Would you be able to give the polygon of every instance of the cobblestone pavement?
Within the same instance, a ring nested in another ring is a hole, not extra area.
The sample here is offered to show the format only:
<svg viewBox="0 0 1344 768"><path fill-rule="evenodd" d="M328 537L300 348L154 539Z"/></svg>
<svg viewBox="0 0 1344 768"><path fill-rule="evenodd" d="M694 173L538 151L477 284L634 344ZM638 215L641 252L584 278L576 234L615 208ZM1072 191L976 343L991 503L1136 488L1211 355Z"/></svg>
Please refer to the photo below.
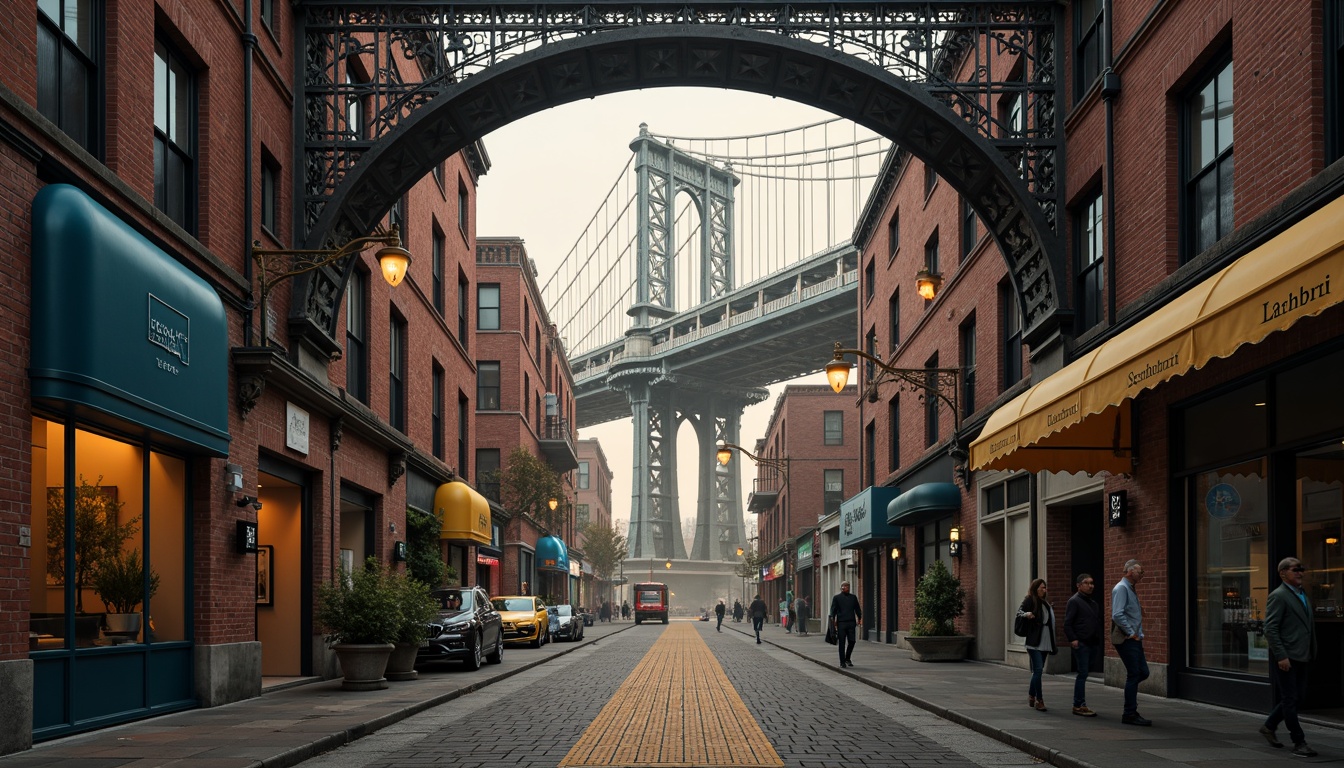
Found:
<svg viewBox="0 0 1344 768"><path fill-rule="evenodd" d="M614 634L564 657L402 721L347 746L302 764L314 768L379 768L450 765L465 768L524 768L559 765L664 631L662 624ZM716 633L711 624L696 622L694 625L786 766L830 768L841 764L859 766L999 766L1030 765L1039 762L1010 747L940 718L769 645L760 646L737 632Z"/></svg>

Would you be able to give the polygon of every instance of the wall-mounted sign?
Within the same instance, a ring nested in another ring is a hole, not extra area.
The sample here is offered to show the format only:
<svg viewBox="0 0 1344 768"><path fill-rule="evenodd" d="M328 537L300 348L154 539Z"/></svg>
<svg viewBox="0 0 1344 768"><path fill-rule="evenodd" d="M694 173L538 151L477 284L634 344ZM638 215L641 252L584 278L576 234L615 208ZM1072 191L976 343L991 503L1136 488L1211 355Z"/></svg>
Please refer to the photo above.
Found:
<svg viewBox="0 0 1344 768"><path fill-rule="evenodd" d="M395 541L393 547L392 558L394 562L405 562L407 559L407 546L405 541Z"/></svg>
<svg viewBox="0 0 1344 768"><path fill-rule="evenodd" d="M1126 521L1127 511L1127 491L1122 490L1118 491L1107 493L1107 505L1108 527L1123 527Z"/></svg>
<svg viewBox="0 0 1344 768"><path fill-rule="evenodd" d="M256 522L242 520L238 520L236 524L236 548L239 553L249 553L256 552L258 548L258 526Z"/></svg>
<svg viewBox="0 0 1344 768"><path fill-rule="evenodd" d="M499 558L480 554L477 554L476 560L477 564L488 566L499 566Z"/></svg>
<svg viewBox="0 0 1344 768"><path fill-rule="evenodd" d="M307 456L309 449L309 432L310 418L308 412L290 402L286 402L286 447Z"/></svg>

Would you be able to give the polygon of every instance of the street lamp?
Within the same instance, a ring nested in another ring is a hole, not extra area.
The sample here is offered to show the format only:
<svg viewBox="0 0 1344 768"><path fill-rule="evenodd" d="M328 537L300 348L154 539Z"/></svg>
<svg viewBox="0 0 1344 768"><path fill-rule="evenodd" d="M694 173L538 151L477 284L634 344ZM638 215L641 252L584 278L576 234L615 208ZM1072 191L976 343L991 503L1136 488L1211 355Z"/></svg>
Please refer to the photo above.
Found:
<svg viewBox="0 0 1344 768"><path fill-rule="evenodd" d="M254 239L252 257L259 274L260 308L263 328L267 327L269 298L273 289L280 283L290 278L336 264L376 243L384 244L376 253L384 279L393 287L398 286L406 275L412 255L403 247L398 224L393 224L386 229L376 229L371 235L355 238L334 249L264 249ZM274 263L276 258L289 258L285 265ZM263 340L268 336L263 330Z"/></svg>
<svg viewBox="0 0 1344 768"><path fill-rule="evenodd" d="M898 381L901 389L918 392L922 399L933 396L944 402L951 410L954 421L954 433L960 429L960 417L958 401L960 370L956 368L921 368L909 369L892 367L879 358L861 350L843 348L841 342L834 343L833 359L824 366L830 387L839 395L846 387L852 365L843 356L849 354L868 361L877 367L881 373L869 383L870 392L875 396L877 386L885 381L885 377Z"/></svg>

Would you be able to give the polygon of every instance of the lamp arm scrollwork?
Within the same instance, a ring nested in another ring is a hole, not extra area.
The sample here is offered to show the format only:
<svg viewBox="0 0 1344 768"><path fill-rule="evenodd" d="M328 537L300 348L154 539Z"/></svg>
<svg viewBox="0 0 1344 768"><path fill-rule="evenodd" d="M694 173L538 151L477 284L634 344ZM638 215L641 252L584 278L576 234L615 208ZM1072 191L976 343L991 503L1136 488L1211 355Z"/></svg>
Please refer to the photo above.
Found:
<svg viewBox="0 0 1344 768"><path fill-rule="evenodd" d="M917 392L926 397L931 393L950 408L954 421L954 431L960 430L960 411L958 401L961 370L956 368L919 368L909 369L892 367L876 356L862 350L843 348L837 341L834 352L834 360L841 360L844 354L850 354L874 364L881 373L869 383L868 387L875 387L884 382L884 377L901 382L904 388Z"/></svg>

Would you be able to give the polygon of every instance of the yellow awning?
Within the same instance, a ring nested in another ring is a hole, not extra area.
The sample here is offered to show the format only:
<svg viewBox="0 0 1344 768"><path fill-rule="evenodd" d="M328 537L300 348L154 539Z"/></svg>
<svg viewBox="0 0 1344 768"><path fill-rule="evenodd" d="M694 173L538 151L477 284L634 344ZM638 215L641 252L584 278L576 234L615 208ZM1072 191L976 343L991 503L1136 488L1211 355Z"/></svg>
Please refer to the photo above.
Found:
<svg viewBox="0 0 1344 768"><path fill-rule="evenodd" d="M434 509L441 522L440 540L469 542L486 545L491 544L491 518L488 500L460 480L438 486L434 499Z"/></svg>
<svg viewBox="0 0 1344 768"><path fill-rule="evenodd" d="M1344 288L1344 198L1337 199L1049 377L997 410L970 449L971 469L1130 473L1131 467L1129 401L1141 392L1221 357L1229 357L1240 345L1258 343L1271 334L1341 302Z"/></svg>

